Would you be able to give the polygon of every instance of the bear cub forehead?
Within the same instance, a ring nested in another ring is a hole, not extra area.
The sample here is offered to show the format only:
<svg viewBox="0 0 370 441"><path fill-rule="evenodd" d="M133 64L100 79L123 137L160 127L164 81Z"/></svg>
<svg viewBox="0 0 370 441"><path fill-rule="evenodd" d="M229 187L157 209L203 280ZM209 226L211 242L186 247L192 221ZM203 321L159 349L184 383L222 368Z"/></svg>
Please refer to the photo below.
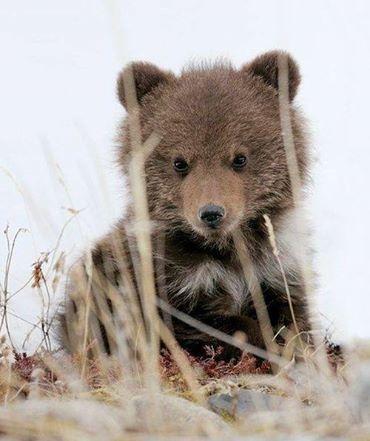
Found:
<svg viewBox="0 0 370 441"><path fill-rule="evenodd" d="M188 154L199 155L203 154L222 155L232 154L235 149L258 143L265 143L273 139L279 127L279 119L275 117L279 110L275 90L264 86L258 78L234 70L228 66L217 66L198 70L192 69L186 72L173 83L169 84L158 100L154 95L147 103L149 130L155 130L163 136L163 145L169 148L175 147Z"/></svg>
<svg viewBox="0 0 370 441"><path fill-rule="evenodd" d="M237 69L227 62L205 63L190 66L184 70L179 77L170 72L162 70L149 63L137 62L127 66L118 79L118 94L121 102L127 108L124 77L128 75L133 75L141 118L143 135L148 137L153 130L162 137L161 150L174 147L185 150L195 149L198 155L205 148L211 154L224 154L226 149L236 149L241 143L252 146L272 142L280 130L278 94L278 67L279 57L286 57L288 62L289 90L290 100L294 99L300 80L297 64L289 55L282 52L272 51L261 56Z"/></svg>

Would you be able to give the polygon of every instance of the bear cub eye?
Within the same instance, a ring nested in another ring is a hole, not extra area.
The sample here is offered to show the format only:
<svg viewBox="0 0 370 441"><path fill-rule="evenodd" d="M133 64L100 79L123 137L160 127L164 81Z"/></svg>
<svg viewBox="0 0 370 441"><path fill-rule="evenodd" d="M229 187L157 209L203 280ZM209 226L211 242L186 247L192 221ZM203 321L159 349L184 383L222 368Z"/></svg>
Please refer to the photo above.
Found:
<svg viewBox="0 0 370 441"><path fill-rule="evenodd" d="M234 170L238 170L241 169L246 166L247 162L247 159L245 155L241 154L240 154L236 156L235 157L232 163L232 166Z"/></svg>
<svg viewBox="0 0 370 441"><path fill-rule="evenodd" d="M176 160L175 158L173 165L176 172L181 173L185 173L188 171L189 167L188 163L183 159L179 158L177 158Z"/></svg>

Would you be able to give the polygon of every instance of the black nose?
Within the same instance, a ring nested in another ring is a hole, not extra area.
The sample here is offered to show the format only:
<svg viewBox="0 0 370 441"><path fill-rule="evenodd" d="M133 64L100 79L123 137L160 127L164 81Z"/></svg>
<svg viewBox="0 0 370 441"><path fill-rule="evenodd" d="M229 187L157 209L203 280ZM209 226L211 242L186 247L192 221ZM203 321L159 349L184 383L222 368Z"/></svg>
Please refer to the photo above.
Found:
<svg viewBox="0 0 370 441"><path fill-rule="evenodd" d="M206 225L210 227L215 228L220 225L221 222L224 216L224 210L221 206L217 206L212 204L210 204L203 207L199 210L199 217Z"/></svg>

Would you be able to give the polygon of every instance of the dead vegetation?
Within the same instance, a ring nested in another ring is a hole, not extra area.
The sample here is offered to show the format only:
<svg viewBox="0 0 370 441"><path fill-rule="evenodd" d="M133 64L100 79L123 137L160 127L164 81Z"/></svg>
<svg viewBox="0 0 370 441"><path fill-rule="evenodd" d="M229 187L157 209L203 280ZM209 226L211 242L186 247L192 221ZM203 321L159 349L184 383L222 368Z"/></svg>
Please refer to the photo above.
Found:
<svg viewBox="0 0 370 441"><path fill-rule="evenodd" d="M79 320L71 322L77 336L75 356L66 355L53 345L51 331L56 315L50 304L56 289L68 270L64 254L59 248L60 236L53 250L40 256L34 263L31 276L20 289L12 292L8 282L15 247L22 230L11 236L9 228L5 230L7 257L1 289L1 307L0 390L2 409L0 417L0 434L6 440L70 440L171 439L182 436L187 440L203 436L211 438L250 439L258 435L262 439L299 439L307 435L321 439L332 436L354 439L370 439L370 383L368 373L370 351L367 346L344 355L333 345L318 340L314 352L304 345L296 329L289 330L283 350L274 343L274 337L258 283L254 283L253 297L266 342L266 352L248 345L240 336L226 336L195 322L203 331L215 334L218 339L239 348L243 353L241 360L226 362L217 360L223 347L204 347L204 356L196 358L181 350L159 313L153 275L150 236L150 223L143 175L145 156L158 140L154 133L146 142L141 137L133 79L129 72L125 78L130 122L132 157L129 176L132 192L141 279L140 294L146 309L135 317L137 329L146 329L146 339L141 331L137 335L137 351L140 360L131 358L120 326L123 322L129 333L132 320L125 311L136 314L138 309L131 287L125 286L128 296L119 321L107 328L118 349L118 356L108 357L101 352L91 332L89 317L90 300L86 297ZM32 331L38 329L41 335L40 347L33 354L23 353L14 345L8 317L18 315L11 309L11 299L26 289L34 289L38 294L42 305L39 321L33 325ZM280 62L280 99L282 115L281 121L294 191L298 199L300 190L294 159L294 143L290 133L287 100L286 68L284 58ZM238 240L238 251L247 278L255 279L243 242ZM306 290L310 291L312 284L308 260L303 256ZM266 218L274 254L279 259L271 222ZM111 300L122 306L122 293L113 288L110 292ZM170 315L177 313L162 300L158 305ZM299 346L302 360L297 364L292 354ZM110 321L102 305L100 312L102 322ZM160 339L168 349L160 350ZM71 219L79 214L74 209Z"/></svg>

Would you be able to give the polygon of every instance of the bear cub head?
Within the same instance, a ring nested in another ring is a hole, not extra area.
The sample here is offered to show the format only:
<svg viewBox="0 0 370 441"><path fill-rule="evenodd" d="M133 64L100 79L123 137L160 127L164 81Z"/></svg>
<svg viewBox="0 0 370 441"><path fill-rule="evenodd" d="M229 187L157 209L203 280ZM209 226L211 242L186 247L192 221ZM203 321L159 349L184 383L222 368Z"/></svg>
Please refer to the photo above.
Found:
<svg viewBox="0 0 370 441"><path fill-rule="evenodd" d="M128 93L124 77L130 69L136 88L137 105L133 111L138 112L143 142L154 132L160 137L160 142L146 159L145 168L150 215L155 224L169 232L180 232L203 242L221 247L228 242L234 230L246 226L266 213L272 216L292 207L293 203L286 157L281 127L281 117L279 109L279 57L285 57L288 77L288 101L295 148L301 179L305 178L308 160L306 149L304 122L293 103L300 81L299 69L291 56L283 52L273 51L262 55L238 69L224 62L191 66L177 76L170 72L162 70L149 63L136 62L125 68L118 78L118 96L126 110ZM130 155L130 127L127 119L122 126L119 136L119 163L126 172Z"/></svg>

